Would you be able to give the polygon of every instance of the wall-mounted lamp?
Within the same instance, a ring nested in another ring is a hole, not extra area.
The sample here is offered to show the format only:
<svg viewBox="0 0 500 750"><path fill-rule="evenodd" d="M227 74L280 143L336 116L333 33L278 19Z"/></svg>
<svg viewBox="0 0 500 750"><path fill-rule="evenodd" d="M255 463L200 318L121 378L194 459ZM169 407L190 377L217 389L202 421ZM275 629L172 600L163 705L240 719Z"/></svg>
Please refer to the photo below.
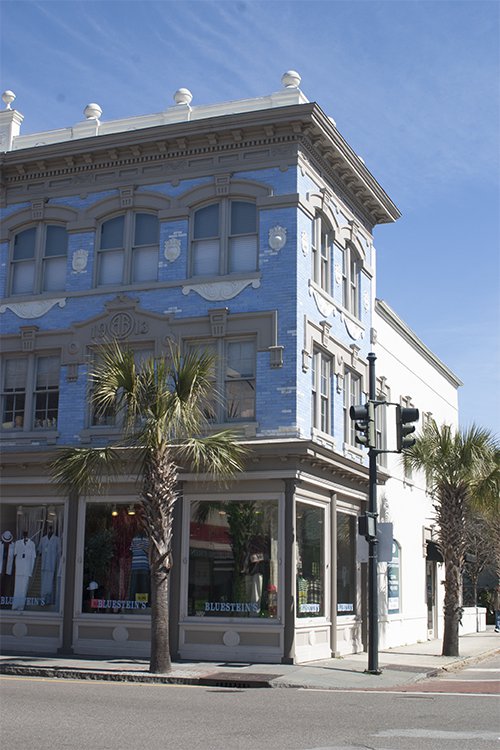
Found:
<svg viewBox="0 0 500 750"><path fill-rule="evenodd" d="M113 505L112 507L111 516L114 517L118 516L118 510L116 506L117 505Z"/></svg>
<svg viewBox="0 0 500 750"><path fill-rule="evenodd" d="M23 514L23 507L24 506L20 505L17 510L17 516L22 516Z"/></svg>
<svg viewBox="0 0 500 750"><path fill-rule="evenodd" d="M132 516L135 515L135 508L133 504L129 504L128 509L127 511L128 515Z"/></svg>

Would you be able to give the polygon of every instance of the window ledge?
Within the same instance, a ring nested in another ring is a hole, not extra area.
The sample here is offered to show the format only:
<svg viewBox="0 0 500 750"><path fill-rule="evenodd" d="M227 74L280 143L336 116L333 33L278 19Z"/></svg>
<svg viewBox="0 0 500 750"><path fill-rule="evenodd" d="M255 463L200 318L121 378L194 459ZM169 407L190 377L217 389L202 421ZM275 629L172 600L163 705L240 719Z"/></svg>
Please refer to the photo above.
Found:
<svg viewBox="0 0 500 750"><path fill-rule="evenodd" d="M3 428L0 432L0 440L4 443L8 441L14 444L27 443L36 443L40 442L49 443L55 443L60 433L56 430L32 430L28 431L18 430L14 428Z"/></svg>

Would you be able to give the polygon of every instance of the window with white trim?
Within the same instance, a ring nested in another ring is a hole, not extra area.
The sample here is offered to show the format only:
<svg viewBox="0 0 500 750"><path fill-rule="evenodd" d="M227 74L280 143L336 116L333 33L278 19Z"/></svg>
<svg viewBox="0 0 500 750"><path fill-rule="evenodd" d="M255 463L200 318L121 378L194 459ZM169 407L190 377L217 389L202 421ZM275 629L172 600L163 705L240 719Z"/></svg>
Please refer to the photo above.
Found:
<svg viewBox="0 0 500 750"><path fill-rule="evenodd" d="M46 292L63 291L66 285L66 275L68 236L65 226L40 223L15 234L12 242L11 271L9 288L11 295L37 294Z"/></svg>
<svg viewBox="0 0 500 750"><path fill-rule="evenodd" d="M188 344L189 349L213 353L215 357L213 376L214 388L213 396L206 406L206 417L214 423L255 420L256 356L256 343L254 338L236 339L192 342Z"/></svg>
<svg viewBox="0 0 500 750"><path fill-rule="evenodd" d="M360 405L362 402L362 380L361 375L349 368L345 368L344 375L344 441L351 446L356 446L355 439L356 436L355 423L349 416L349 411L351 406Z"/></svg>
<svg viewBox="0 0 500 750"><path fill-rule="evenodd" d="M99 228L98 235L96 286L129 284L158 280L159 240L159 222L156 215L149 213L130 211L103 221Z"/></svg>
<svg viewBox="0 0 500 750"><path fill-rule="evenodd" d="M360 318L360 290L361 260L355 248L348 242L345 247L341 249L342 259L342 301L343 307L356 317Z"/></svg>
<svg viewBox="0 0 500 750"><path fill-rule="evenodd" d="M52 429L57 428L60 372L60 357L56 355L37 355L37 356L5 358L2 363L2 430L11 429L18 431Z"/></svg>
<svg viewBox="0 0 500 750"><path fill-rule="evenodd" d="M320 350L316 350L313 354L312 361L312 384L311 388L312 398L312 427L326 433L331 433L331 404L332 382L332 358Z"/></svg>
<svg viewBox="0 0 500 750"><path fill-rule="evenodd" d="M312 223L312 276L313 280L319 287L330 295L332 294L331 283L331 266L333 235L333 231L331 227L324 216L318 212Z"/></svg>
<svg viewBox="0 0 500 750"><path fill-rule="evenodd" d="M192 225L191 256L191 275L196 276L215 276L256 271L258 264L257 211L255 203L241 200L225 199L197 209L194 213Z"/></svg>

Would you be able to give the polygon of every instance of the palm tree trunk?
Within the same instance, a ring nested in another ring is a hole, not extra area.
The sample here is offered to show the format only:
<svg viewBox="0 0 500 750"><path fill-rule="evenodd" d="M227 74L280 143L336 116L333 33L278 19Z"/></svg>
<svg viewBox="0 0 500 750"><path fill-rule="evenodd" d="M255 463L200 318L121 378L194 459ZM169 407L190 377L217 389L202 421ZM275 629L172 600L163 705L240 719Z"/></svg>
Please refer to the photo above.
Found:
<svg viewBox="0 0 500 750"><path fill-rule="evenodd" d="M169 635L169 594L170 570L165 571L163 566L153 565L151 575L151 638L150 673L168 673L172 667L170 654Z"/></svg>
<svg viewBox="0 0 500 750"><path fill-rule="evenodd" d="M460 566L453 560L447 559L445 566L445 588L444 611L444 629L442 651L442 656L459 656L459 628L462 610L460 599L460 594L462 582Z"/></svg>

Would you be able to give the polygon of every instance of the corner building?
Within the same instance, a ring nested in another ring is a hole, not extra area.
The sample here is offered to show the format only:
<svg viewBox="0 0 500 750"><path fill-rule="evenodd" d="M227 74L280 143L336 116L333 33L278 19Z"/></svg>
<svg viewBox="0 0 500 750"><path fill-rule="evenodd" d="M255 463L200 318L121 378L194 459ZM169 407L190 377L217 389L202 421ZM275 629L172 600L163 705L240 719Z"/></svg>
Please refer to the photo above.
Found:
<svg viewBox="0 0 500 750"><path fill-rule="evenodd" d="M87 372L99 345L113 338L135 350L137 358L165 352L169 340L218 353L215 380L225 400L214 408L214 429L230 426L251 449L244 473L223 490L186 469L181 475L176 515L170 609L173 658L300 662L360 651L367 647L366 565L358 548L357 517L367 506L368 474L366 454L356 446L348 407L364 400L368 388L367 353L382 342L376 339L374 226L398 220L399 211L324 112L301 93L298 74L284 74L282 90L262 98L195 107L186 88L175 93L175 104L159 114L105 122L98 104L87 105L83 123L49 132L21 136L22 114L10 107L15 95L5 91L0 123L2 182L1 270L2 420L1 590L2 641L4 649L86 654L148 656L150 636L148 546L138 523L137 489L132 475L123 477L102 497L60 497L48 477L47 464L58 447L73 445L103 446L121 430L111 414L98 418L89 409ZM425 521L432 507L423 489L416 507L400 510L413 485L391 478L391 470L381 460L379 480L386 518L395 517L401 575L386 607L384 569L381 574L383 640L391 645L427 638ZM432 414L456 422L456 378L398 325L390 309L380 303L391 353L404 342L415 352L410 366L417 382L422 361L432 372L429 394L443 386L450 398ZM407 397L396 360L387 362L394 385L391 401ZM387 392L387 378L380 372L380 387Z"/></svg>

